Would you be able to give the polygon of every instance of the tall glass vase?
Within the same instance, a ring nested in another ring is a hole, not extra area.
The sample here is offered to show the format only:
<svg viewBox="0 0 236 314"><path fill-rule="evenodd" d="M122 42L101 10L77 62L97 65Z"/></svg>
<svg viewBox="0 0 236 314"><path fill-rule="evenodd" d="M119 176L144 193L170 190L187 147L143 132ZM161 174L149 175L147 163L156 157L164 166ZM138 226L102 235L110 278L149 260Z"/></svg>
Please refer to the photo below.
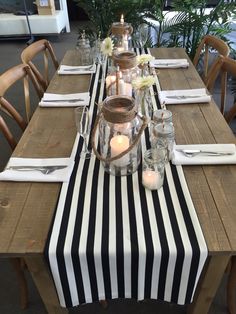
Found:
<svg viewBox="0 0 236 314"><path fill-rule="evenodd" d="M149 87L144 89L142 89L136 90L135 95L135 99L138 112L139 112L143 115L144 115L150 120L152 119L153 111L152 101Z"/></svg>

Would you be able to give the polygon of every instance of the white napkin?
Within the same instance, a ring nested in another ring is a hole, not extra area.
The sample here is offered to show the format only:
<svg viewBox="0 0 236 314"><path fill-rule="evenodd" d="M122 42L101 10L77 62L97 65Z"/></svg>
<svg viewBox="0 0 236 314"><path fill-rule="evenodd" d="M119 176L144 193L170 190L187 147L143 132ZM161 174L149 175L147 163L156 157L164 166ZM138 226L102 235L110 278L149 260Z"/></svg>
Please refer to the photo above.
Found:
<svg viewBox="0 0 236 314"><path fill-rule="evenodd" d="M196 165L225 164L236 164L236 151L235 144L197 144L195 145L175 145L173 150L172 157L172 163L176 165ZM214 156L207 156L203 154L200 154L190 158L186 156L181 152L177 151L177 149L201 150L206 151L219 152L223 152L232 153L232 155Z"/></svg>
<svg viewBox="0 0 236 314"><path fill-rule="evenodd" d="M73 75L84 74L88 74L95 73L96 71L96 64L92 64L94 65L82 66L76 66L60 65L58 72L58 74L65 75ZM88 69L87 68L91 66L93 67Z"/></svg>
<svg viewBox="0 0 236 314"><path fill-rule="evenodd" d="M34 182L65 182L69 181L70 176L72 172L74 164L74 158L47 158L43 159L37 158L19 158L11 157L4 171L0 173L0 180L5 181L24 181L29 182L27 181ZM7 168L14 166L41 166L39 167L48 166L55 166L60 165L66 166L66 168L56 170L49 174L44 174L38 170L27 171L10 169L8 171Z"/></svg>
<svg viewBox="0 0 236 314"><path fill-rule="evenodd" d="M62 94L44 93L44 95L39 104L39 106L44 107L76 107L80 106L89 105L90 98L89 93L90 92L86 92L84 93L64 94ZM78 100L81 99L83 100Z"/></svg>
<svg viewBox="0 0 236 314"><path fill-rule="evenodd" d="M164 102L166 104L171 104L200 103L207 103L211 101L211 95L208 95L206 89L204 88L200 88L202 89L196 89L178 90L174 90L162 91L158 92L158 96L161 104L162 106Z"/></svg>
<svg viewBox="0 0 236 314"><path fill-rule="evenodd" d="M161 68L185 68L189 66L189 63L187 59L157 59L150 61L150 67Z"/></svg>

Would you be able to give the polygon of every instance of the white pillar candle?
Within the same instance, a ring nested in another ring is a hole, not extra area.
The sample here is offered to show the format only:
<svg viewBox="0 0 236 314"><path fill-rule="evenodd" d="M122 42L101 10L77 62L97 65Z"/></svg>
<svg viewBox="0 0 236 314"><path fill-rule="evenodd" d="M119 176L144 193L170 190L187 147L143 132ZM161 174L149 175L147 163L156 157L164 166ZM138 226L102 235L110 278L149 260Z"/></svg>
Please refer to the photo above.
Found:
<svg viewBox="0 0 236 314"><path fill-rule="evenodd" d="M122 43L124 50L128 50L128 38L127 34L124 34L122 37Z"/></svg>
<svg viewBox="0 0 236 314"><path fill-rule="evenodd" d="M129 145L129 140L128 136L122 135L117 135L113 137L112 138L110 141L111 153L111 157L117 156L118 155L128 149ZM117 166L122 167L128 165L129 161L129 155L124 155L124 156L118 159L113 161L112 163Z"/></svg>
<svg viewBox="0 0 236 314"><path fill-rule="evenodd" d="M120 23L123 24L124 24L124 16L125 15L121 14Z"/></svg>
<svg viewBox="0 0 236 314"><path fill-rule="evenodd" d="M115 85L116 80L116 76L114 75L108 75L106 78L106 87L108 91L108 95L110 96L111 95L115 95L116 93L116 83Z"/></svg>
<svg viewBox="0 0 236 314"><path fill-rule="evenodd" d="M157 190L161 188L163 184L163 179L160 174L161 173L150 170L146 170L142 172L142 182L145 187L151 190Z"/></svg>

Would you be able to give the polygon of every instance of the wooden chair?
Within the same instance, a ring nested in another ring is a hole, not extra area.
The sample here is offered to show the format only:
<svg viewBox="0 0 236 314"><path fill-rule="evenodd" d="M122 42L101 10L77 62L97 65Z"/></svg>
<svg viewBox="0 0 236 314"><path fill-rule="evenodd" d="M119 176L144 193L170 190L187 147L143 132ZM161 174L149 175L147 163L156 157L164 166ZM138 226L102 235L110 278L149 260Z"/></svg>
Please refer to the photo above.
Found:
<svg viewBox="0 0 236 314"><path fill-rule="evenodd" d="M5 94L7 93L9 97L9 89L18 81L23 80L24 86L24 91L25 101L27 120L31 119L30 118L30 109L29 86L29 77L32 81L34 86L40 99L42 96L42 91L41 93L37 82L32 74L29 66L25 64L21 64L11 68L5 72L0 76L0 110L3 112L0 116L0 129L10 146L13 151L17 143L14 137L7 124L6 119L8 116L15 120L23 132L27 126L27 122L14 107L6 98ZM20 304L22 309L26 309L28 302L28 293L27 284L24 273L24 266L25 264L23 258L11 258L10 260L16 272L17 278L19 284L20 296ZM3 114L6 114L4 119Z"/></svg>
<svg viewBox="0 0 236 314"><path fill-rule="evenodd" d="M49 55L56 70L58 68L59 64L56 57L54 52L52 46L48 40L44 39L43 39L33 43L27 47L23 50L21 56L22 62L28 64L30 67L35 76L43 90L46 91L47 88L50 80L49 79ZM43 54L43 63L44 71L42 75L42 73L35 64L32 60L36 61L35 60L36 56L41 55L39 54Z"/></svg>
<svg viewBox="0 0 236 314"><path fill-rule="evenodd" d="M228 112L225 112L225 108L227 93L227 89L228 77L231 76L236 79L236 60L234 60L229 57L227 57L219 56L214 66L209 74L208 81L207 79L206 85L209 91L213 89L216 80L219 75L221 78L220 86L221 92L221 100L220 109L225 118L228 124L229 123L230 123L235 116L236 114L236 103L235 101L233 105Z"/></svg>
<svg viewBox="0 0 236 314"><path fill-rule="evenodd" d="M236 256L233 256L231 259L230 267L229 271L227 287L227 302L228 310L229 314L236 314L236 274Z"/></svg>
<svg viewBox="0 0 236 314"><path fill-rule="evenodd" d="M230 52L230 49L228 45L222 40L214 36L210 35L205 35L207 36L204 36L200 43L198 47L195 55L193 61L194 66L197 68L197 67L202 56L203 56L203 72L201 76L205 84L210 74L210 70L214 67L216 60L219 55L226 56L228 56ZM210 53L208 52L213 49L216 53L216 54L213 59L214 60L209 60Z"/></svg>
<svg viewBox="0 0 236 314"><path fill-rule="evenodd" d="M39 99L41 99L43 95L43 91L40 87L33 74L29 66L25 64L21 64L11 68L5 72L0 76L0 109L16 120L21 129L24 130L31 117L30 93L29 90L29 79L31 80L34 86ZM27 124L24 120L19 114L14 107L5 97L5 95L14 84L20 80L23 80L24 87L25 107ZM12 146L13 142L11 142L9 135L5 126L3 122L1 124L2 128L1 128L4 133L7 137L8 141L10 140L9 144Z"/></svg>

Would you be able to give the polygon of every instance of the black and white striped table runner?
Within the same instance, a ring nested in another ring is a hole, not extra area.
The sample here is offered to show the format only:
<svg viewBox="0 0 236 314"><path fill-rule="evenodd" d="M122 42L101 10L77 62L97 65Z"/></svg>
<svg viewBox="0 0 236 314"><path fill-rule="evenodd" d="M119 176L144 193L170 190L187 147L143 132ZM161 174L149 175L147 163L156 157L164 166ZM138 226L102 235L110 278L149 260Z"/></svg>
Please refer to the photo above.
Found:
<svg viewBox="0 0 236 314"><path fill-rule="evenodd" d="M104 172L102 164L94 157L89 160L83 160L78 157L82 147L82 139L77 137L74 146L75 166L69 183L63 183L54 220L45 253L48 260L59 298L61 306L70 307L99 300L121 298L133 298L139 300L148 299L157 299L182 304L190 303L207 256L207 248L195 210L188 189L181 166L166 165L164 185L159 191L149 191L142 186L141 179L141 169L132 175L121 177L111 176ZM92 77L90 89L91 98L90 110L93 115L93 123L96 116L97 107L94 102L100 103L104 96L104 83L101 67L97 66L97 71ZM149 147L149 137L147 129L142 139L142 149ZM157 104L155 94L159 88L158 81L156 76L156 84L153 88L153 105L156 110Z"/></svg>

